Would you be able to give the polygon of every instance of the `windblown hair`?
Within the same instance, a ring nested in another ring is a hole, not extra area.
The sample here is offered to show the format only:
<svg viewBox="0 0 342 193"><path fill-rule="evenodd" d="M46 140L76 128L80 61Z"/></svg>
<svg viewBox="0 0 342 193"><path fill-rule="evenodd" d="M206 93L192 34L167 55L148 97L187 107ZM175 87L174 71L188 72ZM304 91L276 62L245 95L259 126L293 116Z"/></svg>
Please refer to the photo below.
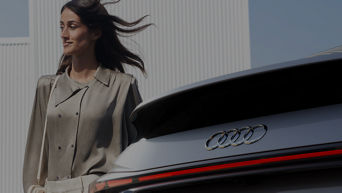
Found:
<svg viewBox="0 0 342 193"><path fill-rule="evenodd" d="M119 36L127 36L132 35L143 30L153 24L146 24L138 27L134 27L142 21L146 16L146 15L133 22L128 22L116 16L109 14L104 6L104 5L112 3L113 4L119 2L120 0L105 3L101 4L100 0L71 0L62 7L61 12L62 13L64 9L68 8L80 17L82 23L86 25L91 30L101 30L102 34L95 44L95 52L96 60L101 63L104 67L122 72L124 72L123 64L125 64L137 67L145 74L145 68L143 60L136 54L128 50L119 40ZM71 63L71 56L63 54L60 59L59 66L56 74L62 74Z"/></svg>

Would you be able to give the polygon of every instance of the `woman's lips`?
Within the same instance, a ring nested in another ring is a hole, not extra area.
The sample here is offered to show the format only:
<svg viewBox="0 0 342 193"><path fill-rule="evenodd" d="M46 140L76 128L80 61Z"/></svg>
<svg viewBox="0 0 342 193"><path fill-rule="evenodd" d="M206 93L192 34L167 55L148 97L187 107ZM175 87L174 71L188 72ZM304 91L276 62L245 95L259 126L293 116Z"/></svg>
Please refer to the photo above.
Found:
<svg viewBox="0 0 342 193"><path fill-rule="evenodd" d="M63 44L64 47L68 46L72 43L69 42L67 42Z"/></svg>

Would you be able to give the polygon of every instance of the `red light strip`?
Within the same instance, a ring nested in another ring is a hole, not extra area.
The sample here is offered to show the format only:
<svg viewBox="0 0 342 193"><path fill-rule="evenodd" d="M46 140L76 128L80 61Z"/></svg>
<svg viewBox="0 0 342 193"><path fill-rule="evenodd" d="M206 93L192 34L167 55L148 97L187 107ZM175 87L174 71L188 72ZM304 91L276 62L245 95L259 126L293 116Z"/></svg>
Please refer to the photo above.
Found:
<svg viewBox="0 0 342 193"><path fill-rule="evenodd" d="M245 166L250 166L262 164L279 162L286 161L303 159L310 158L329 156L342 154L342 150L333 150L329 151L319 152L300 154L294 155L284 156L269 158L254 160L245 161L233 163L223 164L219 165L209 166L198 168L189 169L177 171L163 173L152 175L140 177L137 179L140 181L145 181L158 179L182 175L199 173L204 172L213 171L217 170L233 168Z"/></svg>
<svg viewBox="0 0 342 193"><path fill-rule="evenodd" d="M121 179L117 180L113 180L107 181L107 183L108 187L112 187L124 185L132 183L134 181L131 179Z"/></svg>
<svg viewBox="0 0 342 193"><path fill-rule="evenodd" d="M110 181L96 183L95 186L95 192L98 192L105 189L124 185L129 184L133 182L132 178L128 178L128 179L109 180Z"/></svg>
<svg viewBox="0 0 342 193"><path fill-rule="evenodd" d="M207 166L199 168L188 169L170 172L168 172L140 177L137 180L140 182L159 179L170 177L179 176L189 174L194 174L204 172L214 171L218 170L234 168L245 166L250 166L263 164L270 163L274 163L293 160L297 160L310 158L314 158L330 156L337 155L342 155L342 149L337 149L339 150L334 150L318 152L300 154L285 156L276 157L261 159L245 161L238 162L211 166ZM109 180L111 181L96 183L96 192L106 189L133 183L133 178L126 178L128 179Z"/></svg>
<svg viewBox="0 0 342 193"><path fill-rule="evenodd" d="M95 190L99 191L104 189L106 185L106 183L104 182L98 182L100 183L96 183L95 186Z"/></svg>

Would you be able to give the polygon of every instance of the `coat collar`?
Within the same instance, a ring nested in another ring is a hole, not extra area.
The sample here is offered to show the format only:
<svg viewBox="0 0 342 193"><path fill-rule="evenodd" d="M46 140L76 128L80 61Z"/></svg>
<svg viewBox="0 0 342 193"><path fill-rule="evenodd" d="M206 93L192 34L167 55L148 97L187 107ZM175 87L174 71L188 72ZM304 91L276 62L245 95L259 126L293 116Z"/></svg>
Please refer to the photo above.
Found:
<svg viewBox="0 0 342 193"><path fill-rule="evenodd" d="M99 66L95 74L95 79L99 81L104 84L104 85L108 87L110 82L111 74L110 69L103 67L105 66L100 65Z"/></svg>
<svg viewBox="0 0 342 193"><path fill-rule="evenodd" d="M66 70L61 76L58 80L54 93L55 97L55 106L57 106L61 103L65 101L82 89L89 86L87 84L83 85L82 84L78 84L73 80L71 79L67 73L68 71L68 67ZM110 68L109 70L101 65L100 64L95 73L94 78L90 83L94 82L92 81L97 81L101 83L107 87L109 87L111 76Z"/></svg>

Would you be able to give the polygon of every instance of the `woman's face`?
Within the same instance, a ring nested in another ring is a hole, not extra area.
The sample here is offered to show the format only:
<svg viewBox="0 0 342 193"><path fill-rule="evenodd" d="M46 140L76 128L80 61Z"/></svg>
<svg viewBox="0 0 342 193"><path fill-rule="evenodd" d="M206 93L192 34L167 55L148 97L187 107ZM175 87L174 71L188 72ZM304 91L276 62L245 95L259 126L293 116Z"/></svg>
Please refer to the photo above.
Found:
<svg viewBox="0 0 342 193"><path fill-rule="evenodd" d="M61 37L63 42L63 46L64 50L63 51L64 55L75 55L73 56L79 55L88 54L92 52L94 53L94 47L97 37L94 33L91 33L87 26L82 23L80 17L69 9L65 8L62 13L61 16L60 24L61 30Z"/></svg>

